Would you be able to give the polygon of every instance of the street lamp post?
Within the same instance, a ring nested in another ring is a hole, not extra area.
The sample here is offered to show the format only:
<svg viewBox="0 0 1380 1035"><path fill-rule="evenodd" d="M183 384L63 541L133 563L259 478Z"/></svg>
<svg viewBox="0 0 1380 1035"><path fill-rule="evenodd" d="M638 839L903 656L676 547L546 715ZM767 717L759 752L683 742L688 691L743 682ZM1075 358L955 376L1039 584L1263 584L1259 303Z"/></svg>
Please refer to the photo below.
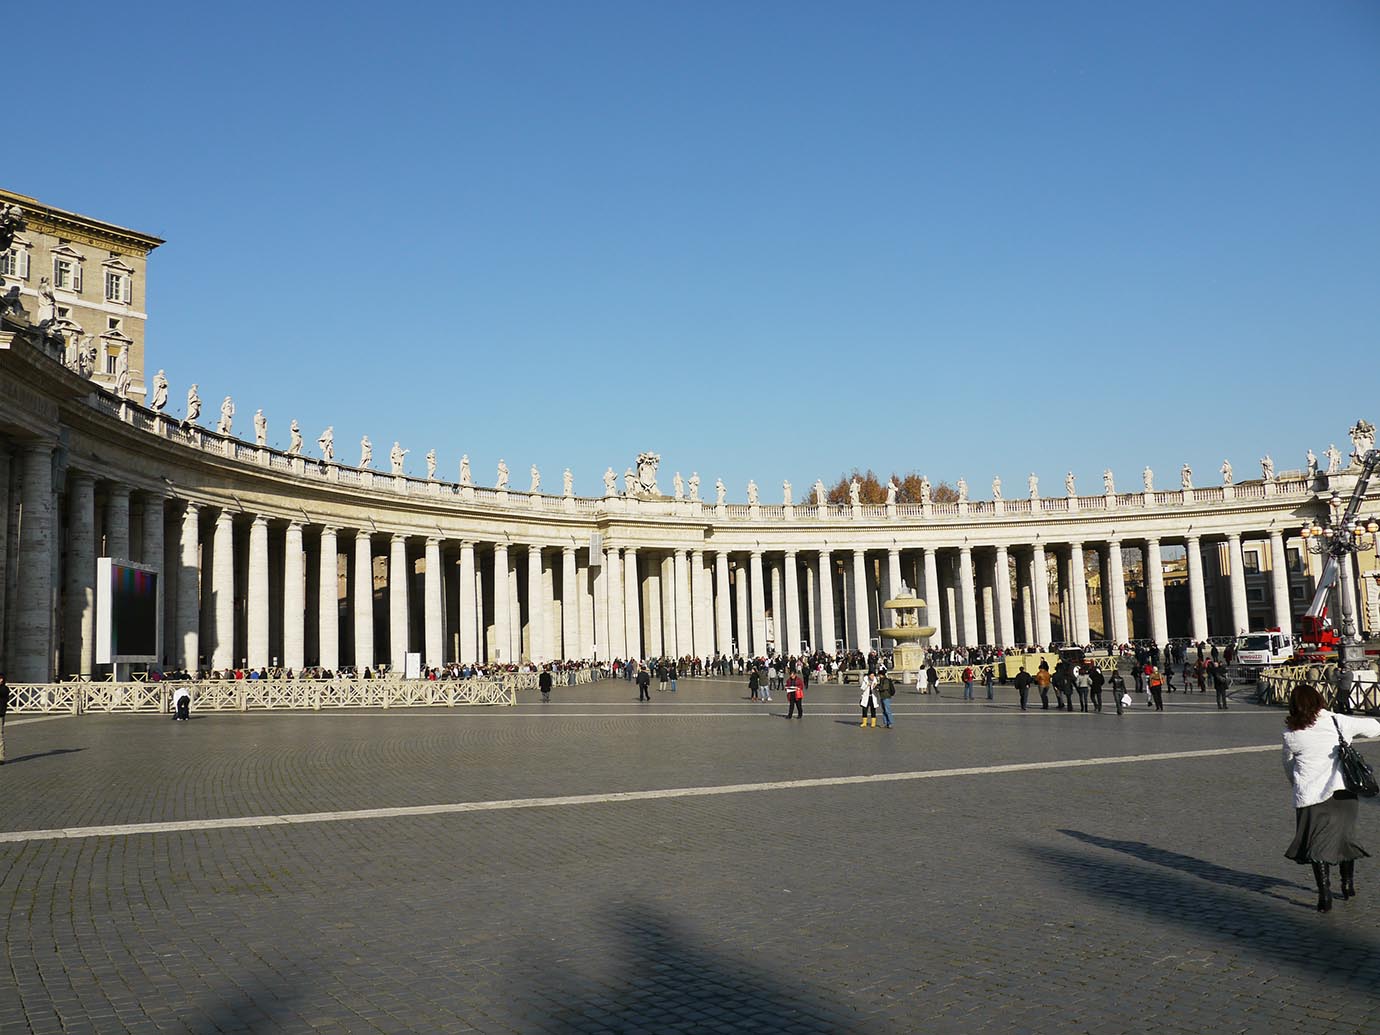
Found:
<svg viewBox="0 0 1380 1035"><path fill-rule="evenodd" d="M1375 548L1380 525L1375 518L1361 519L1355 513L1359 499L1344 509L1339 493L1334 491L1329 501L1328 523L1322 526L1310 518L1300 533L1311 553L1332 558L1337 568L1341 599L1341 630L1338 671L1338 694L1342 701L1349 701L1355 672L1364 665L1365 650L1353 610L1354 584L1352 568L1352 557L1363 550ZM1375 457L1367 456L1366 471L1375 469Z"/></svg>

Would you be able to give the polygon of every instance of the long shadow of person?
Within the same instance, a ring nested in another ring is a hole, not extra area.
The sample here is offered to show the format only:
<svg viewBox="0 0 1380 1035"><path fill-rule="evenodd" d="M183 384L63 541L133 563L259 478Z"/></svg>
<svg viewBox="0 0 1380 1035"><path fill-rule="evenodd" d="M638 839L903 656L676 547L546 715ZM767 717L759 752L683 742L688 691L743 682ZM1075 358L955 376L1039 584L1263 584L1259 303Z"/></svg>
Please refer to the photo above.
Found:
<svg viewBox="0 0 1380 1035"><path fill-rule="evenodd" d="M5 759L4 764L14 764L22 762L31 761L47 757L79 752L85 750L84 748L58 748L43 752L38 752Z"/></svg>

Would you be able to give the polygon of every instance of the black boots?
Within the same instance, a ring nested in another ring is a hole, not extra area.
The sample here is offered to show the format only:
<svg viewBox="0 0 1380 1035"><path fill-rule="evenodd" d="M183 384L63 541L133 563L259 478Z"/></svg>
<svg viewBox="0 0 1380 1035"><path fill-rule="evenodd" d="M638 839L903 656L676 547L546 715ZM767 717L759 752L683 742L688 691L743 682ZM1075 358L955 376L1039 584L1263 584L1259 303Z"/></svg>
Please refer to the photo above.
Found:
<svg viewBox="0 0 1380 1035"><path fill-rule="evenodd" d="M1339 863L1340 887L1340 894L1345 899L1354 898L1356 894L1354 882L1354 861L1347 861Z"/></svg>
<svg viewBox="0 0 1380 1035"><path fill-rule="evenodd" d="M1330 864L1313 862L1312 867L1319 892L1317 908L1318 912L1329 912L1332 907L1332 896L1330 884Z"/></svg>

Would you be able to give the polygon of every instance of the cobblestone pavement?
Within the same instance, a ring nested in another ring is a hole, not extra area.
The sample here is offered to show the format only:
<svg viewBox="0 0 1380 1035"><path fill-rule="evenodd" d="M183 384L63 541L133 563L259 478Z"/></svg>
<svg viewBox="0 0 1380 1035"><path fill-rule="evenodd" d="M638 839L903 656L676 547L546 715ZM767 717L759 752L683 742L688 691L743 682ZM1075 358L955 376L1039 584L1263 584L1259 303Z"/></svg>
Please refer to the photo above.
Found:
<svg viewBox="0 0 1380 1035"><path fill-rule="evenodd" d="M0 906L6 918L0 988L0 1032L902 1032L1380 1032L1380 864L1358 866L1359 898L1316 915L1308 872L1283 858L1293 821L1277 752L1282 713L1238 702L1218 713L1207 695L1169 695L1165 713L1019 713L1008 689L991 702L901 695L895 730L857 728L856 687L811 687L805 721L784 722L785 702L749 703L740 682L689 680L641 705L629 683L558 689L549 705L524 694L517 709L198 716L184 725L153 717L105 716L10 722L0 785L0 832L39 831L0 846ZM522 807L524 799L994 767L1016 768L944 776ZM502 800L488 811L338 818L303 814ZM159 833L59 836L43 831L167 820ZM262 826L187 830L179 821L248 816L299 817ZM1045 769L1034 764L1187 752L1210 754ZM1361 839L1380 845L1380 809L1365 803Z"/></svg>

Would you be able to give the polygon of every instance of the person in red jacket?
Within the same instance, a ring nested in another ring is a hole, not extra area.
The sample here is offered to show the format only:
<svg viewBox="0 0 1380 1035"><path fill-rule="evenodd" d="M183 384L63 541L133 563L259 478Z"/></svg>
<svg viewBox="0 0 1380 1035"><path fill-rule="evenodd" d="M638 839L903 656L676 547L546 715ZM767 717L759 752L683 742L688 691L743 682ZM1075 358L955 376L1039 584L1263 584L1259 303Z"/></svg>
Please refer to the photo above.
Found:
<svg viewBox="0 0 1380 1035"><path fill-rule="evenodd" d="M788 700L788 719L797 714L803 719L803 705L804 683L797 669L793 665L786 681L786 688Z"/></svg>

